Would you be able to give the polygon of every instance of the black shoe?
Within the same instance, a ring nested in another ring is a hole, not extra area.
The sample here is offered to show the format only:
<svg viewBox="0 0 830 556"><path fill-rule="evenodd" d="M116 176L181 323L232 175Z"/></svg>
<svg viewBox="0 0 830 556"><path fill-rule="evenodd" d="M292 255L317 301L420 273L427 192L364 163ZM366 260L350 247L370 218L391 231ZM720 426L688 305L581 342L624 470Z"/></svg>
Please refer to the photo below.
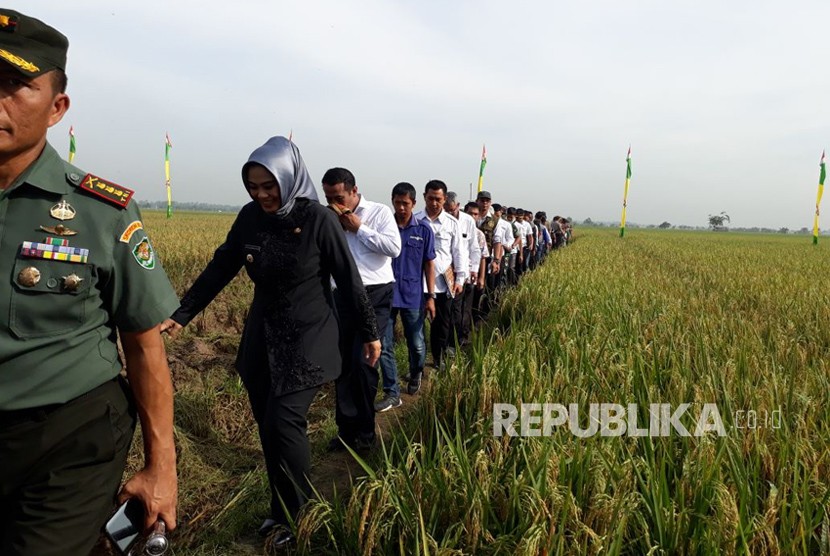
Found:
<svg viewBox="0 0 830 556"><path fill-rule="evenodd" d="M291 530L284 526L278 526L271 536L267 539L266 543L271 549L279 551L295 545L296 543L296 538Z"/></svg>
<svg viewBox="0 0 830 556"><path fill-rule="evenodd" d="M407 392L409 395L413 395L417 394L420 389L421 385L422 377L422 373L419 372L411 376L409 380L407 388Z"/></svg>
<svg viewBox="0 0 830 556"><path fill-rule="evenodd" d="M355 440L353 445L353 449L357 452L366 452L370 451L375 447L376 443L376 436L373 432L371 435L359 435Z"/></svg>
<svg viewBox="0 0 830 556"><path fill-rule="evenodd" d="M340 437L336 437L331 440L327 446L327 451L331 453L338 452L347 452L347 446L356 452L367 452L374 448L376 439L373 433L372 437L360 436L347 440Z"/></svg>
<svg viewBox="0 0 830 556"><path fill-rule="evenodd" d="M327 452L343 452L347 451L346 445L351 445L354 441L349 441L342 439L338 436L331 439L326 448Z"/></svg>
<svg viewBox="0 0 830 556"><path fill-rule="evenodd" d="M267 537L271 532L278 524L278 522L272 518L268 518L263 521L257 532L260 537Z"/></svg>

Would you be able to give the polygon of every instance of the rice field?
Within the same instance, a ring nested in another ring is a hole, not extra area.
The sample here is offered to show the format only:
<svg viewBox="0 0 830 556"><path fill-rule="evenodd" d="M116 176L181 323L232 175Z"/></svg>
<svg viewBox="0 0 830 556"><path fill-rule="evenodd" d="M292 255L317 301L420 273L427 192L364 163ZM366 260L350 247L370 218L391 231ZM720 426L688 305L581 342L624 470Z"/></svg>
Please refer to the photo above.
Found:
<svg viewBox="0 0 830 556"><path fill-rule="evenodd" d="M578 242L553 256L506 297L499 310L447 373L429 376L429 389L402 419L379 452L362 463L365 475L348 490L312 502L298 523L301 554L830 554L830 288L830 242L814 247L807 236L631 230L623 241L610 229L577 228ZM249 538L250 514L265 507L264 474L245 394L229 368L251 291L246 279L236 279L210 309L169 346L177 391L177 437L180 445L181 525L176 554L261 554L269 549ZM180 294L202 268L232 223L232 215L177 214L170 220L149 212L145 222L167 271ZM651 404L691 405L680 421L691 431L705 403L717 409L724 431L685 436L670 428L667 435L576 435L591 426L590 404L633 404L638 423L648 426ZM495 404L577 404L578 416L537 436L494 435ZM312 412L310 434L318 462L325 457L319 448L333 431L325 400Z"/></svg>

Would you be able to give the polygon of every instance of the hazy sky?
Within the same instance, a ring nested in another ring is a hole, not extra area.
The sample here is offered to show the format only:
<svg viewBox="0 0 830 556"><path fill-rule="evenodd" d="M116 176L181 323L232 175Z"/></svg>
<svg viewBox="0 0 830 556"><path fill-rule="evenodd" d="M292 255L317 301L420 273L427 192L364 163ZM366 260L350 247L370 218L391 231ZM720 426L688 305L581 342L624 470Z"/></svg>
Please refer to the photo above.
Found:
<svg viewBox="0 0 830 556"><path fill-rule="evenodd" d="M34 0L7 3L58 28L70 38L68 69L72 106L65 120L50 131L50 141L65 154L69 125L74 125L78 146L76 165L137 191L138 199L164 199L163 141L166 130L171 134L174 199L241 205L248 200L238 172L251 151L273 135L287 135L291 129L315 182L331 166L344 166L355 172L360 190L371 199L385 202L394 183L408 180L420 191L427 179L442 179L464 199L477 176L482 143L487 145L486 187L497 202L595 220L619 220L627 149L633 145L633 178L629 197L628 222L704 225L709 213L728 212L734 226L812 227L820 151L830 145L829 2L734 1L556 2L321 0L215 2L182 0L101 1ZM822 226L830 228L829 198Z"/></svg>

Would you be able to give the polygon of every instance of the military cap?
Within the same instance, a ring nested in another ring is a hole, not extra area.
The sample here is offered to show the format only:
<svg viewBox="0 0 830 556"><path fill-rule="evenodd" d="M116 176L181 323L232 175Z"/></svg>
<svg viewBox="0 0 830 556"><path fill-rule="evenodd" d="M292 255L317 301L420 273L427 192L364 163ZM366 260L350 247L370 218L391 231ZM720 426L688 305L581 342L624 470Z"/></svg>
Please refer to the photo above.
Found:
<svg viewBox="0 0 830 556"><path fill-rule="evenodd" d="M477 199L492 199L490 192L483 190L479 191L477 195Z"/></svg>
<svg viewBox="0 0 830 556"><path fill-rule="evenodd" d="M65 70L68 45L68 39L60 32L39 20L9 9L0 8L0 58L23 75L30 77L35 77L56 69Z"/></svg>

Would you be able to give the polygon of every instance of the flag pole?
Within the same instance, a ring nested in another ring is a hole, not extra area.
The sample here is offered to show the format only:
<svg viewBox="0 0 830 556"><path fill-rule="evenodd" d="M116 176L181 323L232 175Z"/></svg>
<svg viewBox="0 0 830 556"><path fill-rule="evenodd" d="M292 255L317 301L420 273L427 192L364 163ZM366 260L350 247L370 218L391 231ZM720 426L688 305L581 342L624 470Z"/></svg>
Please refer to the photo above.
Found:
<svg viewBox="0 0 830 556"><path fill-rule="evenodd" d="M74 131L74 126L70 126L69 135L69 149L68 162L71 164L74 160L76 152L76 145Z"/></svg>
<svg viewBox="0 0 830 556"><path fill-rule="evenodd" d="M632 171L631 170L631 148L629 145L626 161L627 166L625 183L624 188L624 193L622 213L620 233L620 238L624 238L626 219L627 197L629 189Z"/></svg>
<svg viewBox="0 0 830 556"><path fill-rule="evenodd" d="M812 241L814 245L818 245L819 227L819 213L820 215L819 206L823 193L825 177L826 177L825 164L825 151L823 150L820 160L820 173L818 187L817 198L815 207L815 211L813 231L813 239Z"/></svg>
<svg viewBox="0 0 830 556"><path fill-rule="evenodd" d="M169 156L172 145L170 140L169 133L166 133L165 140L165 156L164 163L166 184L167 200L167 218L172 217L172 197L170 173L170 158Z"/></svg>
<svg viewBox="0 0 830 556"><path fill-rule="evenodd" d="M487 162L486 155L486 146L483 144L481 160L480 165L480 169L478 181L478 192L482 191L483 185L483 173Z"/></svg>

